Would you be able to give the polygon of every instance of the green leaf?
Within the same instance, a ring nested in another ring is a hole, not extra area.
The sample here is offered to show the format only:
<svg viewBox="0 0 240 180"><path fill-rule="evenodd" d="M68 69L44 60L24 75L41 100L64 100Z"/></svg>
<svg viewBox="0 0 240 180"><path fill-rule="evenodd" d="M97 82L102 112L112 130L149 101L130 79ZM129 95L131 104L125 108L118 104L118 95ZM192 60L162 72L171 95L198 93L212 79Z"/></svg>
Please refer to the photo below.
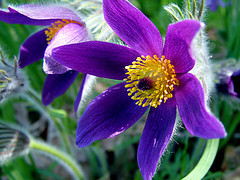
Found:
<svg viewBox="0 0 240 180"><path fill-rule="evenodd" d="M15 118L14 105L13 107L14 103L12 100L8 100L8 101L4 103L1 107L2 117L3 121L8 122L13 122L11 123L15 122Z"/></svg>
<svg viewBox="0 0 240 180"><path fill-rule="evenodd" d="M23 158L18 158L2 166L3 171L6 176L7 176L9 180L29 180L36 179L32 177L32 169L30 165L29 167L29 163L28 165Z"/></svg>
<svg viewBox="0 0 240 180"><path fill-rule="evenodd" d="M194 169L185 177L182 180L202 179L207 173L209 170L214 160L217 153L218 148L219 144L219 139L211 139L207 141L207 144L203 154L200 160Z"/></svg>

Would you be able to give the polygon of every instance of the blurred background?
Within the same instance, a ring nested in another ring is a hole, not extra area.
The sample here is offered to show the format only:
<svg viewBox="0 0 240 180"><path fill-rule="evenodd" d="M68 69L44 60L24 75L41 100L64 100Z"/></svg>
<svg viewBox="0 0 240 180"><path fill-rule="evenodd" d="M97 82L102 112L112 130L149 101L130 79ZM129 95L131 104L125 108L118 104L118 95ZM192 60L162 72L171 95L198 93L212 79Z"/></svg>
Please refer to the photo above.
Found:
<svg viewBox="0 0 240 180"><path fill-rule="evenodd" d="M34 93L26 92L25 96L13 96L7 99L2 100L0 107L0 121L9 124L16 124L33 137L41 140L65 152L79 163L86 175L87 179L93 180L97 179L106 180L110 179L115 180L135 180L142 179L137 163L137 148L145 122L147 116L145 115L132 127L122 134L110 139L98 141L85 148L78 149L75 144L75 132L78 120L75 118L73 105L81 83L82 75L80 74L74 83L65 94L55 99L50 106L44 107L41 102L41 96L43 85L46 75L42 69L42 61L38 61L24 68L24 72L29 79L29 87ZM206 32L209 38L209 49L212 56L213 68L217 75L222 74L227 67L231 71L240 70L238 61L240 56L240 5L239 0L231 0L231 4L226 1L226 6L219 3L217 8L213 9L208 9L205 13ZM223 123L229 135L220 141L218 153L210 170L203 179L213 179L240 180L240 101L237 96L233 96L226 91L216 90L211 99L211 107L213 112ZM161 161L161 165L153 179L168 179L173 180L180 179L188 174L195 166L199 160L204 150L206 144L206 140L194 137L189 134L182 125L166 150ZM50 158L43 153L26 149L30 153L24 152L24 154L4 163L0 167L0 179L21 180L33 180L51 179L55 180L68 179L73 179L67 167L63 165L56 159ZM19 48L26 38L43 27L34 26L0 23L0 46L4 55L4 59L10 63L14 64L14 58L19 56ZM135 0L131 2L135 5L148 17L149 17L158 28L163 37L165 36L168 24L172 22L171 16L164 10L163 6L172 2L182 7L184 3L180 0ZM107 88L119 82L107 79L97 78L93 84L91 92L85 99L80 114L94 98ZM0 0L0 8L7 8L9 4L16 5L31 3L45 4L46 3L63 3L59 1L15 0ZM239 89L240 80L236 79L236 87ZM3 143L0 139L0 150ZM215 81L218 82L218 76Z"/></svg>

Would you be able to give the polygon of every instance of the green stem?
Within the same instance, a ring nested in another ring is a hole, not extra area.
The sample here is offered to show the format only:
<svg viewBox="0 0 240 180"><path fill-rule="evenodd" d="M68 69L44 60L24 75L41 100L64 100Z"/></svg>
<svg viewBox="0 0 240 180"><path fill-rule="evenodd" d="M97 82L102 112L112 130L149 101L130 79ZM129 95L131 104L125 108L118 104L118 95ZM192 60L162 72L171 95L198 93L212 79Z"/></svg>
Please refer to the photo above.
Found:
<svg viewBox="0 0 240 180"><path fill-rule="evenodd" d="M183 14L181 10L177 5L173 4L172 5L178 12L183 20L185 19Z"/></svg>
<svg viewBox="0 0 240 180"><path fill-rule="evenodd" d="M202 0L200 7L200 8L198 16L198 20L202 20L201 19L203 12L205 4L205 0Z"/></svg>
<svg viewBox="0 0 240 180"><path fill-rule="evenodd" d="M49 113L51 110L48 105L48 107L43 106L41 99L41 98L37 92L36 92L31 88L29 88L28 93L26 93L27 98L33 102L33 103L45 116L47 118L56 126L58 130L61 137L62 142L65 148L67 153L71 155L72 155L71 149L70 147L69 140L66 133L64 128L57 118L51 116L51 113Z"/></svg>
<svg viewBox="0 0 240 180"><path fill-rule="evenodd" d="M190 0L187 0L187 5L188 11L192 11L191 10Z"/></svg>
<svg viewBox="0 0 240 180"><path fill-rule="evenodd" d="M211 139L207 141L207 145L206 146L203 154L200 160L193 170L185 177L182 180L202 179L207 173L209 170L214 160L217 153L218 148L220 139Z"/></svg>
<svg viewBox="0 0 240 180"><path fill-rule="evenodd" d="M170 6L165 6L164 8L167 12L171 14L176 21L180 21L175 14L176 14L175 10Z"/></svg>
<svg viewBox="0 0 240 180"><path fill-rule="evenodd" d="M83 180L85 179L83 173L82 169L81 168L74 159L67 154L63 152L62 152L55 148L43 142L37 141L35 139L31 138L30 144L30 148L36 150L40 152L42 152L46 155L52 157L58 161L58 162L62 162L67 168L65 169L70 169L74 174L74 176L76 179Z"/></svg>
<svg viewBox="0 0 240 180"><path fill-rule="evenodd" d="M195 20L196 15L196 11L197 7L196 2L197 1L193 0L193 7L192 14Z"/></svg>
<svg viewBox="0 0 240 180"><path fill-rule="evenodd" d="M67 153L71 155L72 155L72 151L71 150L70 145L69 141L70 142L68 138L67 133L66 133L64 128L60 122L55 118L52 117L53 121L54 119L55 124L58 129L63 143L65 147Z"/></svg>

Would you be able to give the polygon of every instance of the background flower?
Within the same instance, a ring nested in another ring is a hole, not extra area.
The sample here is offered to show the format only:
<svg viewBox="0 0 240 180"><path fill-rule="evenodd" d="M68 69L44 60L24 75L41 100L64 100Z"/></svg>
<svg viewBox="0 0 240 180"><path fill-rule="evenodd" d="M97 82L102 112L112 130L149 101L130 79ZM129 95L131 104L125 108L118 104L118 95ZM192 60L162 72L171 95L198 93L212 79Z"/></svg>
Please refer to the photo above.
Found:
<svg viewBox="0 0 240 180"><path fill-rule="evenodd" d="M231 1L226 2L223 0L206 0L206 6L208 6L211 11L216 11L218 8L218 6L222 6L223 7L227 6L231 4Z"/></svg>
<svg viewBox="0 0 240 180"><path fill-rule="evenodd" d="M234 59L230 59L228 60L220 61L214 64L214 68L216 75L216 80L217 90L227 96L230 95L230 96L239 98L240 96L240 86L239 88L240 76L239 63Z"/></svg>
<svg viewBox="0 0 240 180"><path fill-rule="evenodd" d="M61 95L66 91L76 78L78 73L62 65L55 61L52 57L52 49L61 45L69 44L86 41L91 39L89 33L81 19L75 12L67 8L59 6L27 5L23 5L16 7L9 7L9 12L5 11L0 11L0 20L7 23L16 24L22 24L44 26L49 26L49 27L39 31L28 38L22 45L20 49L19 66L22 68L42 58L44 59L43 65L43 69L48 75L45 81L42 96L42 100L44 105L48 105L57 97ZM77 107L79 102L76 102ZM82 93L82 90L78 91ZM77 100L81 100L78 97ZM78 95L80 98L81 94Z"/></svg>

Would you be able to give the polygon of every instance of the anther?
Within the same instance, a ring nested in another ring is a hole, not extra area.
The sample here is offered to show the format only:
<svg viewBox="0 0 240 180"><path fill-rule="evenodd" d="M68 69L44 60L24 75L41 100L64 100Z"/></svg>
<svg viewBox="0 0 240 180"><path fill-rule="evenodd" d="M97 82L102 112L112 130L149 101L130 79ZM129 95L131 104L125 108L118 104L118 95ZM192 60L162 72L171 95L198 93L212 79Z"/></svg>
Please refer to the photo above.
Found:
<svg viewBox="0 0 240 180"><path fill-rule="evenodd" d="M130 99L137 100L136 104L144 107L149 105L156 108L158 106L163 102L165 103L169 98L172 98L172 93L174 85L179 85L179 81L177 80L174 68L170 60L165 59L165 56L163 56L159 59L157 55L153 55L153 58L150 55L138 57L131 65L124 67L127 69L127 73L128 77L123 80L127 81L125 86L129 92L128 95L133 97Z"/></svg>

